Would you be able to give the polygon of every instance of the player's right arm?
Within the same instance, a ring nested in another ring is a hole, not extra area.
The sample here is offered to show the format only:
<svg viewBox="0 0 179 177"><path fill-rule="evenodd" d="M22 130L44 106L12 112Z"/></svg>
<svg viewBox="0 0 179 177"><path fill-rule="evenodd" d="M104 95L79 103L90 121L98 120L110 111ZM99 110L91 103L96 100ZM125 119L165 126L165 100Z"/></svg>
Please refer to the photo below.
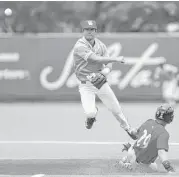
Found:
<svg viewBox="0 0 179 177"><path fill-rule="evenodd" d="M92 62L107 64L109 63L118 62L124 63L125 61L124 62L124 58L123 56L119 57L115 57L103 56L99 56L94 53L94 52L84 45L78 45L80 46L76 46L74 49L74 55L78 55L77 56L82 58L87 61Z"/></svg>
<svg viewBox="0 0 179 177"><path fill-rule="evenodd" d="M159 137L157 141L157 143L158 155L161 162L165 169L169 172L173 172L175 171L171 163L168 159L168 154L167 154L169 147L169 134L165 132L166 133L162 133Z"/></svg>
<svg viewBox="0 0 179 177"><path fill-rule="evenodd" d="M113 57L103 56L99 56L94 53L93 53L89 56L88 60L92 62L94 62L106 64L110 63L117 62L125 63L124 57L123 56L117 57Z"/></svg>

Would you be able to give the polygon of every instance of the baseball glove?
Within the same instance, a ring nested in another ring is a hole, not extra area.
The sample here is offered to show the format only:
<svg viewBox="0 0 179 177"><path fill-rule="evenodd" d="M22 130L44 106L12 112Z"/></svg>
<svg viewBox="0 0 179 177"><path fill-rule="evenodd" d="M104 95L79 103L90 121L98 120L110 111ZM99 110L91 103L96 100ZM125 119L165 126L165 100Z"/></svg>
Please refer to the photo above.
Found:
<svg viewBox="0 0 179 177"><path fill-rule="evenodd" d="M93 73L88 76L87 75L88 80L97 88L100 89L104 84L105 83L107 82L106 77L101 73Z"/></svg>

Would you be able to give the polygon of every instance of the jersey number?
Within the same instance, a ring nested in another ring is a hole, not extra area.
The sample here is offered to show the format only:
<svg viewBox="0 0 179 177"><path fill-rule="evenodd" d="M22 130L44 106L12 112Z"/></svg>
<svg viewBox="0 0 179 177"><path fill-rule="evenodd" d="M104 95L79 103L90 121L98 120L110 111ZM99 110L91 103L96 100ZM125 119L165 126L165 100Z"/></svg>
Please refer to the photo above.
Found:
<svg viewBox="0 0 179 177"><path fill-rule="evenodd" d="M146 129L143 131L143 135L139 138L141 139L137 140L137 145L136 143L137 147L143 148L146 148L147 147L149 143L151 138L151 134L148 134L147 130Z"/></svg>

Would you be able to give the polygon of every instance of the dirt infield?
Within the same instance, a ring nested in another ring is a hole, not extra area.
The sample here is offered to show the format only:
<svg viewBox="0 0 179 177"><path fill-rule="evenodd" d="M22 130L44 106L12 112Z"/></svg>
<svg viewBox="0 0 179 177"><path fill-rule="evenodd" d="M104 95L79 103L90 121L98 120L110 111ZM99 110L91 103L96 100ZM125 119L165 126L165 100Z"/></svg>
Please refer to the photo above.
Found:
<svg viewBox="0 0 179 177"><path fill-rule="evenodd" d="M102 105L98 103L99 111L96 123L92 130L86 130L84 126L85 119L81 105L76 103L50 104L43 104L31 103L17 104L14 103L10 104L0 104L1 110L0 139L0 174L13 175L30 175L42 173L49 175L108 175L131 174L131 172L124 171L119 167L115 166L117 159L120 159L122 155L121 150L121 146L122 142L131 141L127 134L120 128L119 124L109 111ZM132 126L138 126L144 121L149 118L153 118L157 107L160 103L121 103L124 113ZM169 157L172 159L178 170L179 164L179 139L178 135L179 119L176 118L179 116L179 108L176 107L174 123L168 126L168 130L170 133L170 148Z"/></svg>
<svg viewBox="0 0 179 177"><path fill-rule="evenodd" d="M161 165L158 172L157 173L150 169L142 168L144 167L139 166L134 170L127 170L121 167L116 159L71 159L63 160L65 159L57 160L44 159L42 160L1 160L0 163L0 174L9 175L32 175L36 174L55 175L119 175L126 174L124 175L131 174L156 174L161 175L161 174L165 175L166 173L164 169L163 169ZM179 167L179 161L174 160L170 161L173 163L178 172L179 169L177 167Z"/></svg>

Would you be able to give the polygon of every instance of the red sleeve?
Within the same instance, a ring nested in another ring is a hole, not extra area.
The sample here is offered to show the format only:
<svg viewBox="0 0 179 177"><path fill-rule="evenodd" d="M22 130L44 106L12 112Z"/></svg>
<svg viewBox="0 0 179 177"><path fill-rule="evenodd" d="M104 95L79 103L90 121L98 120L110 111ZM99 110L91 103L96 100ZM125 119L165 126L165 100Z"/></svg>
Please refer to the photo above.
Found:
<svg viewBox="0 0 179 177"><path fill-rule="evenodd" d="M166 133L163 133L158 137L157 142L157 149L164 149L166 151L170 150L169 149L169 134L165 132Z"/></svg>

